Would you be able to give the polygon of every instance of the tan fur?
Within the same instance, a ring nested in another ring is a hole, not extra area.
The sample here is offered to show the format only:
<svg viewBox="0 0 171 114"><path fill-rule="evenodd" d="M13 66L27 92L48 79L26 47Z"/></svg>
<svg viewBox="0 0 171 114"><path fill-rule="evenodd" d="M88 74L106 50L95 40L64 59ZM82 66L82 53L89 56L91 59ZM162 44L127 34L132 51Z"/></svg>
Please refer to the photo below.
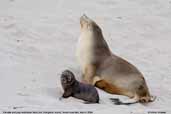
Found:
<svg viewBox="0 0 171 114"><path fill-rule="evenodd" d="M97 81L95 84L95 86L109 93L114 94L123 95L124 94L124 90L121 89L116 86L115 86L111 84L110 84L104 80L99 80L101 81Z"/></svg>
<svg viewBox="0 0 171 114"><path fill-rule="evenodd" d="M103 36L102 32L100 28L94 21L87 17L87 16L83 15L80 19L81 30L81 34L79 40L77 50L77 54L78 60L81 66L81 68L83 75L84 80L88 83L96 86L100 88L109 93L116 94L124 95L129 97L131 98L136 97L137 100L141 102L142 98L144 100L145 98L145 102L149 102L151 97L148 89L147 85L143 76L137 68L125 60L113 54L112 53L109 48Z"/></svg>

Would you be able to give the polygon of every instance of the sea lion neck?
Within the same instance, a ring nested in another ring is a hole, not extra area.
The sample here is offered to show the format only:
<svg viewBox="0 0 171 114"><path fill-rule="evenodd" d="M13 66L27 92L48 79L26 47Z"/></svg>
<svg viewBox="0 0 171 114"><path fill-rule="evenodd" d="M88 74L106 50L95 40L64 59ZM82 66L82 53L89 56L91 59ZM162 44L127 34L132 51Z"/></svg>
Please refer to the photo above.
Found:
<svg viewBox="0 0 171 114"><path fill-rule="evenodd" d="M76 86L80 83L76 80L74 81L69 85L72 86Z"/></svg>

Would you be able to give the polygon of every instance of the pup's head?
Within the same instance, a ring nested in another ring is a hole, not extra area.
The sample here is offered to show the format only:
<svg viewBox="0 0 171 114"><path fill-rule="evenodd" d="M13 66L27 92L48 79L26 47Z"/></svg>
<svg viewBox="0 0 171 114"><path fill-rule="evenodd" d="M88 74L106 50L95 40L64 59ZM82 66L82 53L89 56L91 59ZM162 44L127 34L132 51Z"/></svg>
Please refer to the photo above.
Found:
<svg viewBox="0 0 171 114"><path fill-rule="evenodd" d="M92 33L92 30L95 34L97 31L97 35L100 31L101 34L101 30L99 26L91 19L84 14L84 16L83 14L80 18L80 21L81 31L91 31Z"/></svg>
<svg viewBox="0 0 171 114"><path fill-rule="evenodd" d="M61 79L61 83L65 85L69 85L74 84L72 83L76 81L76 80L74 75L71 71L67 70L66 70L62 72Z"/></svg>

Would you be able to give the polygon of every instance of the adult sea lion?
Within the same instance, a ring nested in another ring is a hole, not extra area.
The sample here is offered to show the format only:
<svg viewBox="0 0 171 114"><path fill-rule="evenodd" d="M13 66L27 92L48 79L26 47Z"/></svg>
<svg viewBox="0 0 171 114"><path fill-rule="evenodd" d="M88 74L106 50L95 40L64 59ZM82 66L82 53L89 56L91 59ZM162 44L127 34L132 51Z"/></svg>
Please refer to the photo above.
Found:
<svg viewBox="0 0 171 114"><path fill-rule="evenodd" d="M83 76L83 79L88 83L94 85L99 88L102 89L107 92L113 94L123 95L132 98L128 103L147 102L153 101L153 99L150 95L146 82L141 72L133 65L127 61L118 56L113 54L110 50L103 36L101 28L91 19L85 15L84 15L80 17L80 19L81 33L79 39L77 49L77 57L80 64Z"/></svg>

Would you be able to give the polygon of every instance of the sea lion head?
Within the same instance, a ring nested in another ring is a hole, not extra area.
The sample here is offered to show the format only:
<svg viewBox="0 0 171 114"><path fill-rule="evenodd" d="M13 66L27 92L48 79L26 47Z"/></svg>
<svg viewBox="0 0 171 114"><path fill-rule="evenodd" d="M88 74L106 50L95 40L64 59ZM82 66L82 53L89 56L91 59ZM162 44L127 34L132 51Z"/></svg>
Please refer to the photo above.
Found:
<svg viewBox="0 0 171 114"><path fill-rule="evenodd" d="M80 18L80 21L81 31L89 31L97 34L101 34L101 28L91 19L84 14L84 16L83 14Z"/></svg>
<svg viewBox="0 0 171 114"><path fill-rule="evenodd" d="M74 75L71 71L67 70L65 70L64 72L63 70L61 77L61 81L62 85L68 85L68 86L73 84L76 80Z"/></svg>

